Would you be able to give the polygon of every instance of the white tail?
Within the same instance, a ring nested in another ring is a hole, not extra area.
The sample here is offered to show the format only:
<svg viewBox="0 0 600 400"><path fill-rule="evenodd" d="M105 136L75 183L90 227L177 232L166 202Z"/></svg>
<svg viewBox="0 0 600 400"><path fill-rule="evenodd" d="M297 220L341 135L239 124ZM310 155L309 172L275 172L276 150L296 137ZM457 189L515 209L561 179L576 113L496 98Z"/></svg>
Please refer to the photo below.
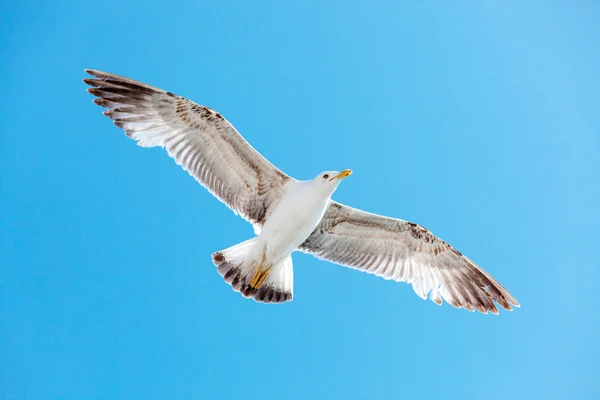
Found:
<svg viewBox="0 0 600 400"><path fill-rule="evenodd" d="M260 264L260 259L255 259L256 252L252 252L256 237L224 250L219 251L212 254L213 263L217 266L219 272L226 282L230 284L235 291L240 292L243 296L253 298L256 302L271 303L280 303L291 301L293 296L293 266L291 256L273 265L268 276L265 279L260 286L256 288L251 286L252 279Z"/></svg>

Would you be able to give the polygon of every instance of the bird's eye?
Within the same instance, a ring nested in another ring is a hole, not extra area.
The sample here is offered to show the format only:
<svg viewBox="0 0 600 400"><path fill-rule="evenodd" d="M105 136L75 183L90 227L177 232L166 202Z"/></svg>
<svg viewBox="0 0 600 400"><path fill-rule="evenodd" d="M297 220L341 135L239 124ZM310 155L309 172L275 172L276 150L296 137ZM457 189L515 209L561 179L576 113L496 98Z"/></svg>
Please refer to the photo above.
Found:
<svg viewBox="0 0 600 400"><path fill-rule="evenodd" d="M330 175L327 174L323 175L324 180L325 179L328 179L330 177L328 176Z"/></svg>

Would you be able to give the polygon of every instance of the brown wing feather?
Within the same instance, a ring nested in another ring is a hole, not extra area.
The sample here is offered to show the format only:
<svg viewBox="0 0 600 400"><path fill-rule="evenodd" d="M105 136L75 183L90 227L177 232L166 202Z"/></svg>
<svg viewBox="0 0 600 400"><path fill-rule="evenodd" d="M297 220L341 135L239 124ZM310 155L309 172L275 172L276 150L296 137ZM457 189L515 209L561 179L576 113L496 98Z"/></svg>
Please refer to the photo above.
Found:
<svg viewBox="0 0 600 400"><path fill-rule="evenodd" d="M86 70L94 79L83 79L91 87L87 91L95 96L94 103L109 109L103 113L108 117L131 138L137 141L140 146L146 147L163 146L173 159L213 194L237 213L258 227L262 226L272 207L282 195L285 185L291 178L271 164L246 142L230 123L218 113L208 107L202 106L182 97L131 79L95 70Z"/></svg>
<svg viewBox="0 0 600 400"><path fill-rule="evenodd" d="M424 299L429 295L434 302L441 304L443 299L455 307L498 314L494 301L509 311L520 303L491 276L451 246L421 226L410 222L376 215L352 208L332 201L321 222L299 249L316 257L376 275L388 279L410 283L417 294Z"/></svg>

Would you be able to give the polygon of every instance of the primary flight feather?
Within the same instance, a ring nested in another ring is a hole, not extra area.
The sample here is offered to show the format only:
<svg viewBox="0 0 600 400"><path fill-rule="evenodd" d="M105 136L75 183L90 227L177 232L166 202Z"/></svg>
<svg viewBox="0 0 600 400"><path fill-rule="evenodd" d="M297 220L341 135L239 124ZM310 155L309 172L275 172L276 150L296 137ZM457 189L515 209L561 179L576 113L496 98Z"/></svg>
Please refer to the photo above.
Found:
<svg viewBox="0 0 600 400"><path fill-rule="evenodd" d="M95 70L85 70L92 78L83 79L91 87L87 90L96 97L93 102L108 109L103 113L142 147L163 147L174 160L216 197L253 225L256 236L244 242L213 254L212 259L219 272L233 289L259 302L278 303L293 300L293 269L291 255L296 250L311 254L319 258L397 281L410 283L417 294L441 304L443 299L455 307L497 313L496 303L508 310L520 305L515 298L491 276L451 246L421 226L407 221L372 214L332 201L331 196L341 181L351 174L351 170L323 172L310 181L298 181L279 170L250 146L228 121L217 112L182 97L131 79Z"/></svg>

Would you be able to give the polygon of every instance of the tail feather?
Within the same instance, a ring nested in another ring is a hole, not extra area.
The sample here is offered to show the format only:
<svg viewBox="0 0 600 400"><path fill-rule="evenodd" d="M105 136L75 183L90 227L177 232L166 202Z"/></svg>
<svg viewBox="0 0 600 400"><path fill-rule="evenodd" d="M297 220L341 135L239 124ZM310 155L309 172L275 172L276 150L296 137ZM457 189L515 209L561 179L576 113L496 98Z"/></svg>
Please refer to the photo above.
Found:
<svg viewBox="0 0 600 400"><path fill-rule="evenodd" d="M254 238L223 250L219 251L212 254L213 263L217 266L218 271L225 281L230 284L235 291L240 292L244 297L253 298L256 302L271 303L280 303L291 301L293 297L293 267L291 256L273 265L270 273L259 288L254 288L250 286L253 275L258 267L259 262L256 261L252 251L256 238Z"/></svg>
<svg viewBox="0 0 600 400"><path fill-rule="evenodd" d="M291 301L293 296L293 266L291 256L289 256L273 266L272 271L263 284L252 297L257 301L267 303L271 302L276 303Z"/></svg>

